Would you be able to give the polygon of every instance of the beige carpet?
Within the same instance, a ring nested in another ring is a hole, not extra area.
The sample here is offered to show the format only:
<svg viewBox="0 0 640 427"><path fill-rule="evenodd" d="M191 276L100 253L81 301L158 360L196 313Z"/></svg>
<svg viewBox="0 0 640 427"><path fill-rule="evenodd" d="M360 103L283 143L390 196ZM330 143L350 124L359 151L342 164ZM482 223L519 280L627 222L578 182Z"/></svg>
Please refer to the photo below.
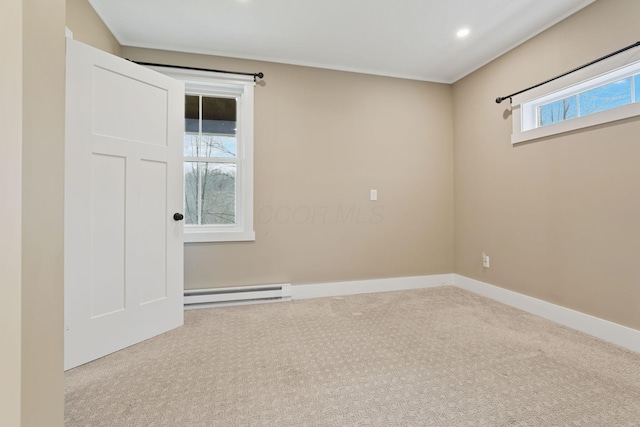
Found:
<svg viewBox="0 0 640 427"><path fill-rule="evenodd" d="M185 313L185 326L66 373L66 426L591 426L640 426L640 355L622 349L492 301L452 287L191 311Z"/></svg>

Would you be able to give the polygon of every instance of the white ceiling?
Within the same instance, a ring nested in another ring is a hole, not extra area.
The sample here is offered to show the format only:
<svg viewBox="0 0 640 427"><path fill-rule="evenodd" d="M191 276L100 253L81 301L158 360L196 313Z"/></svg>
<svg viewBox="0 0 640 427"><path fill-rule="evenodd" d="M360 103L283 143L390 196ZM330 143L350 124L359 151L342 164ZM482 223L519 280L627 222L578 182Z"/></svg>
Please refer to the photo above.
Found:
<svg viewBox="0 0 640 427"><path fill-rule="evenodd" d="M163 49L253 59L430 81L452 83L589 4L595 0L89 0L122 45ZM463 39L458 39L455 32L464 27L470 28L470 35Z"/></svg>

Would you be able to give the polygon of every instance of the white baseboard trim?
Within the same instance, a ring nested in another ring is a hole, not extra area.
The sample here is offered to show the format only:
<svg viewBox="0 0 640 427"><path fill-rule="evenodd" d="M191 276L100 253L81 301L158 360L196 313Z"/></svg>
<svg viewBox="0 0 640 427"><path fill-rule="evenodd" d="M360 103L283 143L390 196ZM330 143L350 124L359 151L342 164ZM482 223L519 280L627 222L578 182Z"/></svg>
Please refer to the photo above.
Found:
<svg viewBox="0 0 640 427"><path fill-rule="evenodd" d="M291 286L292 300L326 297L349 295L368 293L394 291L426 288L443 286L453 284L453 274L443 274L439 275L417 276L353 281L300 285Z"/></svg>
<svg viewBox="0 0 640 427"><path fill-rule="evenodd" d="M579 331L636 352L640 352L640 331L586 314L541 300L460 275L453 274L453 284L460 288L486 297Z"/></svg>

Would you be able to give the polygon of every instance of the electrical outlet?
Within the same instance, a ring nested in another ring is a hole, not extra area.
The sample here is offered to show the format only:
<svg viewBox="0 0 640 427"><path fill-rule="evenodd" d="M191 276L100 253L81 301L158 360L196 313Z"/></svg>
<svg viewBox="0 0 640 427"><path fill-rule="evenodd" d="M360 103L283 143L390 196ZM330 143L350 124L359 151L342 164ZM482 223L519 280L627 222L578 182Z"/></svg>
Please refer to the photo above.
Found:
<svg viewBox="0 0 640 427"><path fill-rule="evenodd" d="M377 189L371 189L370 192L370 200L373 201L377 201L378 195Z"/></svg>
<svg viewBox="0 0 640 427"><path fill-rule="evenodd" d="M490 258L487 254L483 252L482 255L482 263L484 268L490 268Z"/></svg>

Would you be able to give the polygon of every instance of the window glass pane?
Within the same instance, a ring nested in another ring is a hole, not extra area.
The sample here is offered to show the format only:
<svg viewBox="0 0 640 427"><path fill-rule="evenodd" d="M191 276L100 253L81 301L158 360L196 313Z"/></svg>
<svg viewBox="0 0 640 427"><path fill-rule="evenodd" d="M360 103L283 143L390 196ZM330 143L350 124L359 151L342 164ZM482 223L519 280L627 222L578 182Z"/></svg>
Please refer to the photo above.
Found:
<svg viewBox="0 0 640 427"><path fill-rule="evenodd" d="M200 101L200 96L192 95L185 95L185 129L183 154L187 157L215 157L232 158L237 156L236 123L236 99L202 96L202 105Z"/></svg>
<svg viewBox="0 0 640 427"><path fill-rule="evenodd" d="M236 174L236 165L225 163L200 163L201 167L201 199L202 203L201 224L235 224L236 190L235 180Z"/></svg>
<svg viewBox="0 0 640 427"><path fill-rule="evenodd" d="M640 102L640 74L634 76L635 97L635 102Z"/></svg>
<svg viewBox="0 0 640 427"><path fill-rule="evenodd" d="M188 133L199 133L199 96L191 95L185 95L185 131Z"/></svg>
<svg viewBox="0 0 640 427"><path fill-rule="evenodd" d="M236 100L228 98L203 97L202 98L202 132L201 151L200 156L209 157L236 157L237 151L236 128Z"/></svg>
<svg viewBox="0 0 640 427"><path fill-rule="evenodd" d="M631 103L631 77L589 90L580 94L580 115L584 116L598 112L607 110Z"/></svg>
<svg viewBox="0 0 640 427"><path fill-rule="evenodd" d="M199 152L199 147L201 138L200 138L199 134L184 133L184 146L183 155L186 157L197 157Z"/></svg>
<svg viewBox="0 0 640 427"><path fill-rule="evenodd" d="M577 96L571 96L539 107L538 115L539 119L539 126L545 126L578 117L577 116Z"/></svg>
<svg viewBox="0 0 640 427"><path fill-rule="evenodd" d="M189 95L185 95L185 124L184 147L184 156L193 157L198 156L198 151L200 139L199 136L199 125L200 115L199 110L200 106L199 101L199 96Z"/></svg>
<svg viewBox="0 0 640 427"><path fill-rule="evenodd" d="M200 176L200 170L197 162L184 162L184 213L185 211L184 218L185 224L196 225L198 224L198 203L199 199L198 192L198 184Z"/></svg>
<svg viewBox="0 0 640 427"><path fill-rule="evenodd" d="M186 157L211 157L234 158L236 155L237 142L235 137L231 137L214 135L204 135L185 133L184 138L184 148L183 155Z"/></svg>
<svg viewBox="0 0 640 427"><path fill-rule="evenodd" d="M227 136L204 134L198 139L199 145L199 157L211 157L232 158L236 157L237 147L237 141L235 136Z"/></svg>
<svg viewBox="0 0 640 427"><path fill-rule="evenodd" d="M235 215L236 191L235 184L236 164L195 162L184 162L184 168L185 186L184 191L185 197L184 202L185 224L193 225L235 224Z"/></svg>

